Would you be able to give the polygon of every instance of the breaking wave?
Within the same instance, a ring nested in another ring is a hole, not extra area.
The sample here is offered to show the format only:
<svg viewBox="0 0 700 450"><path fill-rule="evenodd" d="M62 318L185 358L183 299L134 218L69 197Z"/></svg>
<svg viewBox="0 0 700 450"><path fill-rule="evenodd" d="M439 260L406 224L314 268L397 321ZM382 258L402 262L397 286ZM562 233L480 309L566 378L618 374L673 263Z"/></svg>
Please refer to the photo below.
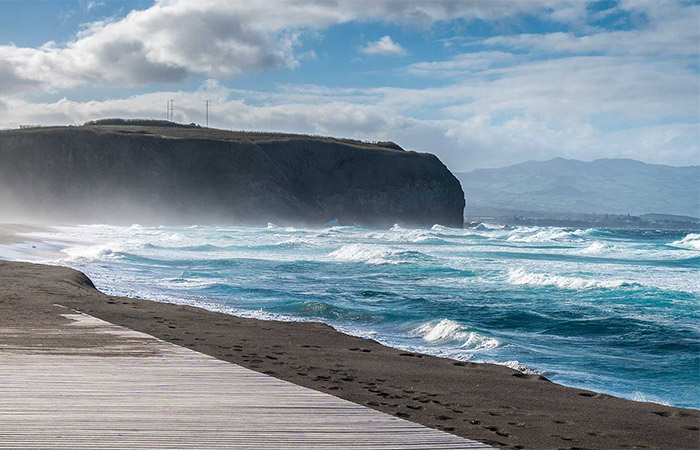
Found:
<svg viewBox="0 0 700 450"><path fill-rule="evenodd" d="M108 258L113 258L118 256L122 249L116 249L111 246L105 245L91 245L87 246L81 246L69 247L62 250L68 257L64 260L71 261L92 260L96 260Z"/></svg>
<svg viewBox="0 0 700 450"><path fill-rule="evenodd" d="M432 344L455 342L461 343L460 348L472 351L486 351L494 349L500 344L498 340L489 337L483 336L467 329L467 327L451 320L447 319L443 319L437 322L434 321L428 322L412 330L411 334L421 337L425 341Z"/></svg>
<svg viewBox="0 0 700 450"><path fill-rule="evenodd" d="M598 280L547 274L543 273L533 273L525 271L523 268L509 270L507 281L511 284L516 285L547 286L551 286L563 289L577 290L590 289L614 289L624 287L638 286L638 283L631 282L623 280Z"/></svg>
<svg viewBox="0 0 700 450"><path fill-rule="evenodd" d="M339 261L360 262L364 262L367 264L396 264L409 263L429 259L429 256L417 251L400 250L394 249L388 247L369 244L347 244L337 250L330 253L329 256Z"/></svg>
<svg viewBox="0 0 700 450"><path fill-rule="evenodd" d="M512 231L506 240L512 242L535 243L555 242L565 240L579 240L588 234L591 230L570 230L552 227L553 228L527 227L519 227Z"/></svg>
<svg viewBox="0 0 700 450"><path fill-rule="evenodd" d="M673 242L668 245L680 248L696 250L700 250L700 233L690 233L683 238L679 240Z"/></svg>
<svg viewBox="0 0 700 450"><path fill-rule="evenodd" d="M593 255L597 255L611 250L614 248L612 245L597 241L596 241L581 250L581 254Z"/></svg>

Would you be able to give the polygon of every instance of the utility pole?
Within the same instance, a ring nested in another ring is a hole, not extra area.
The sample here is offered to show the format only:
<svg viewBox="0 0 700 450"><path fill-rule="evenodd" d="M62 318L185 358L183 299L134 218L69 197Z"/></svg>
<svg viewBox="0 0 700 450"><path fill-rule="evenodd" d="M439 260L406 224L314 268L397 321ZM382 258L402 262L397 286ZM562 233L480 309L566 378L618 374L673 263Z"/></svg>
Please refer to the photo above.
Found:
<svg viewBox="0 0 700 450"><path fill-rule="evenodd" d="M205 102L206 110L206 126L208 129L209 125L209 110L210 100L206 100Z"/></svg>

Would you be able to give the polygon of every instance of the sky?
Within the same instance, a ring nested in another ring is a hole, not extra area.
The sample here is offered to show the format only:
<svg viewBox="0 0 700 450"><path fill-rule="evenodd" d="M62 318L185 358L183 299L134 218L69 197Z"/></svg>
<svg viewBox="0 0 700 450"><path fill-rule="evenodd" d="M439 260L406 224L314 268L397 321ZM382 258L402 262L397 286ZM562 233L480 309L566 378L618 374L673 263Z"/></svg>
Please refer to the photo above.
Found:
<svg viewBox="0 0 700 450"><path fill-rule="evenodd" d="M174 99L174 121L205 124L205 100L210 100L209 125L216 128L293 132L396 142L406 149L435 153L454 172L560 157L587 160L602 158L634 158L645 162L680 166L700 164L700 1L621 0L617 1L549 0L342 1L286 0L18 1L0 0L0 128L15 128L21 125L76 124L107 117L166 119L166 102Z"/></svg>

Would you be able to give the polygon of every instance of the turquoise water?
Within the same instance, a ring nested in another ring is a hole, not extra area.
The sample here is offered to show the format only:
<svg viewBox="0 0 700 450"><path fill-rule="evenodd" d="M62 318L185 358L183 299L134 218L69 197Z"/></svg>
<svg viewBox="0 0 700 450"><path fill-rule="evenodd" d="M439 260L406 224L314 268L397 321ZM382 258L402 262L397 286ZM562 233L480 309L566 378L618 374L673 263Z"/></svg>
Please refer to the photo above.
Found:
<svg viewBox="0 0 700 450"><path fill-rule="evenodd" d="M51 232L30 234L43 242L36 251L43 255L43 260L68 265L85 271L100 289L109 293L194 305L239 315L266 319L323 321L346 333L375 339L390 346L463 360L494 362L528 372L540 373L554 381L637 400L700 408L700 342L699 301L700 235L681 231L572 229L535 227L506 228L490 226L462 230L445 228L372 230L355 227L330 227L322 229L281 228L271 224L267 227L119 227L103 225L52 228Z"/></svg>

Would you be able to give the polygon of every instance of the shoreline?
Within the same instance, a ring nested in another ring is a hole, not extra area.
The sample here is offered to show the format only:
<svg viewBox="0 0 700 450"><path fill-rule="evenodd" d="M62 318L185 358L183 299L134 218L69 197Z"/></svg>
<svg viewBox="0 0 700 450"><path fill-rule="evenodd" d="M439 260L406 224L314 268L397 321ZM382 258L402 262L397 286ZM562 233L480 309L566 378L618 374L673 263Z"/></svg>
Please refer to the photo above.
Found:
<svg viewBox="0 0 700 450"><path fill-rule="evenodd" d="M374 341L343 334L324 324L312 322L279 322L239 317L188 306L106 295L96 289L85 275L69 268L0 260L0 327L14 323L41 324L42 313L56 303L85 312L101 319L297 384L334 395L414 422L503 448L660 448L696 448L700 440L700 411L632 401L553 383L538 375L526 375L503 366L486 363L469 363L408 352L384 346Z"/></svg>

